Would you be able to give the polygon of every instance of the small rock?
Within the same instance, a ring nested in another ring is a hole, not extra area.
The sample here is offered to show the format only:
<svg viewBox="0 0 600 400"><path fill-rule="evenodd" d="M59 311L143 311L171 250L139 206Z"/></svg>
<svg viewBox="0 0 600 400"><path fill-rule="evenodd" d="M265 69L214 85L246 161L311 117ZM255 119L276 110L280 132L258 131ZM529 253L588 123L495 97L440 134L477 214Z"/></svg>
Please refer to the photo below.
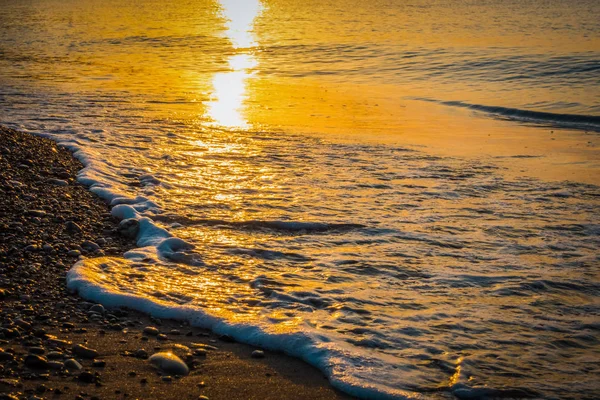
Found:
<svg viewBox="0 0 600 400"><path fill-rule="evenodd" d="M101 304L96 304L90 308L90 311L102 314L104 314L106 310L105 309Z"/></svg>
<svg viewBox="0 0 600 400"><path fill-rule="evenodd" d="M172 377L170 376L163 376L162 379L164 382L170 382L172 381Z"/></svg>
<svg viewBox="0 0 600 400"><path fill-rule="evenodd" d="M134 356L137 358L143 359L147 359L148 357L148 353L146 350L142 349L139 349L134 352Z"/></svg>
<svg viewBox="0 0 600 400"><path fill-rule="evenodd" d="M160 352L155 354L150 357L150 363L157 367L163 372L170 374L177 375L186 375L189 373L189 369L187 365L177 356L172 353L168 352Z"/></svg>
<svg viewBox="0 0 600 400"><path fill-rule="evenodd" d="M36 369L49 369L48 360L45 358L34 354L30 354L25 357L24 362L25 366L29 368Z"/></svg>
<svg viewBox="0 0 600 400"><path fill-rule="evenodd" d="M198 397L198 400L208 400L210 399L206 396L202 395Z"/></svg>
<svg viewBox="0 0 600 400"><path fill-rule="evenodd" d="M64 363L63 363L59 361L49 361L48 364L50 369L59 370L60 370L64 367Z"/></svg>
<svg viewBox="0 0 600 400"><path fill-rule="evenodd" d="M10 361L14 360L14 355L10 353L0 350L0 362Z"/></svg>
<svg viewBox="0 0 600 400"><path fill-rule="evenodd" d="M32 216L42 218L46 216L47 214L45 211L41 210L31 210L27 211L27 214L32 215Z"/></svg>
<svg viewBox="0 0 600 400"><path fill-rule="evenodd" d="M78 375L78 379L83 382L88 383L92 383L96 381L96 376L92 373L88 371L83 371Z"/></svg>
<svg viewBox="0 0 600 400"><path fill-rule="evenodd" d="M167 335L163 334L158 334L157 337L157 339L163 341L167 341L168 339Z"/></svg>
<svg viewBox="0 0 600 400"><path fill-rule="evenodd" d="M65 368L66 369L70 371L78 371L83 369L83 367L77 360L73 359L66 359L63 364Z"/></svg>
<svg viewBox="0 0 600 400"><path fill-rule="evenodd" d="M140 229L139 222L135 219L125 219L119 223L119 225L117 229L120 234L125 237L131 239L136 239Z"/></svg>
<svg viewBox="0 0 600 400"><path fill-rule="evenodd" d="M30 347L29 350L29 352L33 354L42 355L45 353L45 349L41 347Z"/></svg>
<svg viewBox="0 0 600 400"><path fill-rule="evenodd" d="M50 359L60 359L64 357L64 355L62 352L56 351L52 351L47 354L47 358Z"/></svg>
<svg viewBox="0 0 600 400"><path fill-rule="evenodd" d="M265 356L265 355L264 351L260 350L254 350L251 355L252 358L264 358Z"/></svg>
<svg viewBox="0 0 600 400"><path fill-rule="evenodd" d="M91 241L85 240L80 246L87 250L93 252L99 250L100 250L100 246L97 244Z"/></svg>
<svg viewBox="0 0 600 400"><path fill-rule="evenodd" d="M92 367L99 368L104 368L106 366L106 362L103 360L96 360L92 362Z"/></svg>
<svg viewBox="0 0 600 400"><path fill-rule="evenodd" d="M143 333L148 335L155 336L159 335L159 331L157 328L150 326L148 326L143 329Z"/></svg>
<svg viewBox="0 0 600 400"><path fill-rule="evenodd" d="M95 350L87 347L80 344L76 345L72 348L73 353L83 358L92 359L98 357L99 353Z"/></svg>
<svg viewBox="0 0 600 400"><path fill-rule="evenodd" d="M59 179L54 179L54 178L48 180L48 183L58 186L67 186L69 185L67 181Z"/></svg>
<svg viewBox="0 0 600 400"><path fill-rule="evenodd" d="M82 228L76 223L72 221L67 221L65 224L65 229L69 232L74 233L78 233L82 232Z"/></svg>
<svg viewBox="0 0 600 400"><path fill-rule="evenodd" d="M79 250L70 250L67 254L68 256L73 257L78 257L82 254L81 253Z"/></svg>

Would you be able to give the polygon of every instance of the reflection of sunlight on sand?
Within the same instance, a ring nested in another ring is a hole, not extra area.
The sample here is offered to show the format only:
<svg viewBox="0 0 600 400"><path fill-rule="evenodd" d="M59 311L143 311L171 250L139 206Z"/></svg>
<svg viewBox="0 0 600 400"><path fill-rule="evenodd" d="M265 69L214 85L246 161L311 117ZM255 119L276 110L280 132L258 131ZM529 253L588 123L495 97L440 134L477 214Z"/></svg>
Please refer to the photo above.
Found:
<svg viewBox="0 0 600 400"><path fill-rule="evenodd" d="M241 52L230 57L229 62L230 71L216 74L213 79L213 91L212 100L207 104L208 108L207 112L209 117L217 126L247 128L248 124L242 110L247 95L246 90L246 80L253 75L252 68L256 67L257 62L254 56L249 53L250 48L256 45L252 33L252 25L255 18L261 12L261 3L257 0L241 2L233 0L222 0L221 3L223 16L227 19L227 26L226 35L231 41L234 48Z"/></svg>

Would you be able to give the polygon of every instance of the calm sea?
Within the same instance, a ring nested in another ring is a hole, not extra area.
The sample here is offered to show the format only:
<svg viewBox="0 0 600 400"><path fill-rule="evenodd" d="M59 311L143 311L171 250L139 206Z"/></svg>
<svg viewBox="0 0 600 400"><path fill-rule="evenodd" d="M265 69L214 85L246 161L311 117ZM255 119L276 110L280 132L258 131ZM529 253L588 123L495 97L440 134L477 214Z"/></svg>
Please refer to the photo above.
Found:
<svg viewBox="0 0 600 400"><path fill-rule="evenodd" d="M504 1L356 0L178 0L174 1L2 0L0 4L0 123L53 138L73 150L86 165L79 180L113 205L115 216L140 220L139 248L120 257L84 259L69 272L68 285L84 297L111 306L127 306L164 318L178 318L255 345L284 351L317 366L338 389L365 398L600 398L600 2L593 0Z"/></svg>

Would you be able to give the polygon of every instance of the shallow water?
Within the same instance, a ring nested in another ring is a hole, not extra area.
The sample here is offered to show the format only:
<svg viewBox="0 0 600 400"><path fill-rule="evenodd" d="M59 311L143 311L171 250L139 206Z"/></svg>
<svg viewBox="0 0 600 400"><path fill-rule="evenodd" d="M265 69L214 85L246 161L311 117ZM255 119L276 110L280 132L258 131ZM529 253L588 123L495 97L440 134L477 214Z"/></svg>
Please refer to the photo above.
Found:
<svg viewBox="0 0 600 400"><path fill-rule="evenodd" d="M433 2L421 1L339 2L246 1L106 2L32 1L6 1L0 12L0 123L50 136L74 150L87 165L79 180L113 204L115 215L142 220L139 248L119 258L84 260L69 273L69 285L85 297L111 305L126 305L163 317L181 318L250 343L287 351L321 368L338 388L363 397L503 397L594 398L599 397L600 202L598 142L600 53L598 36L600 11L597 2Z"/></svg>

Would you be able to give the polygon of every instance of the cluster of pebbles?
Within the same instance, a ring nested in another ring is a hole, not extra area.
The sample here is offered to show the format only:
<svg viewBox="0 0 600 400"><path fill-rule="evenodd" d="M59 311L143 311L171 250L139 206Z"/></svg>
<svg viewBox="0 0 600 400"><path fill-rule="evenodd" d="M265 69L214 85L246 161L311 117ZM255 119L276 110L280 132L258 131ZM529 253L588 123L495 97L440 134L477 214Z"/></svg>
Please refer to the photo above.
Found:
<svg viewBox="0 0 600 400"><path fill-rule="evenodd" d="M99 399L82 389L81 385L104 386L103 373L108 363L87 337L107 337L114 333L124 337L130 331L140 331L135 337L141 348L120 351L121 356L144 360L147 365L154 365L163 382L186 374L195 367L196 359L206 355L207 348L200 343L196 349L181 345L165 346L169 341L168 335L182 335L178 330L161 331L155 326L141 326L143 317L121 309L107 310L102 305L89 303L68 292L65 283L66 272L81 255L90 257L123 253L135 245L127 235L119 234L118 221L112 218L107 205L76 181L76 174L83 166L66 150L47 139L0 127L0 399L33 399L54 398ZM149 352L141 346L151 339L157 343ZM126 391L117 387L111 394L126 397ZM146 384L148 378L141 378L139 383ZM121 343L126 343L126 339L117 339ZM137 375L130 371L129 376Z"/></svg>

